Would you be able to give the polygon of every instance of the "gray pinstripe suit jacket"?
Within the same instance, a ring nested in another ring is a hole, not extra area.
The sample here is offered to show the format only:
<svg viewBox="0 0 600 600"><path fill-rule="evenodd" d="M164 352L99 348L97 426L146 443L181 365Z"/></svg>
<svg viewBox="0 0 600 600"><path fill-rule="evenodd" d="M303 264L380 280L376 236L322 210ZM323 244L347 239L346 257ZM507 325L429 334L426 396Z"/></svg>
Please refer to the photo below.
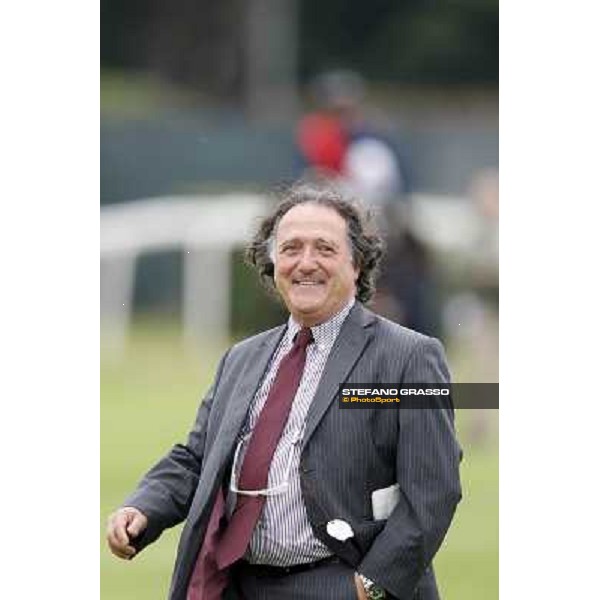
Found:
<svg viewBox="0 0 600 600"><path fill-rule="evenodd" d="M307 514L316 536L344 561L401 600L433 600L439 596L430 564L444 537L461 496L459 476L460 449L455 438L452 408L387 410L374 408L341 411L336 400L339 383L448 383L449 377L441 343L381 318L356 302L347 318L331 352L307 418L306 434L302 443L301 484ZM218 486L222 485L230 465L236 441L251 401L286 326L281 326L238 343L222 357L213 385L200 406L194 427L185 445L177 445L150 470L124 505L137 507L149 517L148 528L135 543L139 550L158 538L162 531L187 519L180 540L169 596L170 600L184 600ZM387 520L373 520L371 492L399 482L401 499ZM327 534L326 524L334 518L349 522L355 535L342 543Z"/></svg>

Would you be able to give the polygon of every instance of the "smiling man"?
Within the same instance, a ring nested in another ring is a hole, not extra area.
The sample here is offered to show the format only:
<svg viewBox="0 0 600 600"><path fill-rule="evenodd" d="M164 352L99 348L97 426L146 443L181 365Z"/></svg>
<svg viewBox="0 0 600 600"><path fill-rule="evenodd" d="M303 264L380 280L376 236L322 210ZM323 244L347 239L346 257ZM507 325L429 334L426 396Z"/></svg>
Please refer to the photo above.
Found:
<svg viewBox="0 0 600 600"><path fill-rule="evenodd" d="M301 325L309 327L324 323L343 309L355 296L359 269L354 265L345 219L335 210L325 205L305 203L293 207L281 217L273 244L272 258L275 266L274 278L278 292L295 320Z"/></svg>
<svg viewBox="0 0 600 600"><path fill-rule="evenodd" d="M186 445L177 445L150 471L124 505L109 518L107 537L112 552L122 558L132 558L167 528L187 519L181 538L169 595L171 600L215 600L222 598L257 600L377 599L432 600L439 598L431 562L443 540L461 496L459 474L460 449L455 438L452 408L440 402L440 407L389 411L371 407L358 410L341 410L336 400L340 383L449 383L449 374L440 343L375 315L363 306L373 295L375 275L382 253L382 241L359 207L328 187L302 183L288 191L270 216L263 221L246 254L265 284L278 293L291 314L286 324L238 343L222 357L213 385L202 403Z"/></svg>

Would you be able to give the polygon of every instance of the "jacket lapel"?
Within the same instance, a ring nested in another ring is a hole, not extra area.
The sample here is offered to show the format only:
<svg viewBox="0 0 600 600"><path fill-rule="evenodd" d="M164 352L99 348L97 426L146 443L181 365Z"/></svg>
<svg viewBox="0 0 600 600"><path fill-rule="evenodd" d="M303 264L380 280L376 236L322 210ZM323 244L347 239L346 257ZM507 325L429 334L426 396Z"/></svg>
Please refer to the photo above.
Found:
<svg viewBox="0 0 600 600"><path fill-rule="evenodd" d="M321 379L307 415L306 429L301 448L303 450L332 401L336 398L340 384L344 382L348 374L372 338L372 332L369 328L375 321L375 316L357 301L351 310L343 325L327 360Z"/></svg>
<svg viewBox="0 0 600 600"><path fill-rule="evenodd" d="M229 394L231 399L222 419L219 429L215 436L214 451L208 455L206 464L203 466L198 487L189 511L187 527L182 536L182 541L190 527L196 527L203 510L207 508L207 501L211 498L214 491L222 482L223 473L226 469L228 460L233 452L237 437L251 402L261 381L270 359L286 329L284 324L266 335L254 351L250 353L241 374L232 390Z"/></svg>
<svg viewBox="0 0 600 600"><path fill-rule="evenodd" d="M286 326L282 325L266 335L255 351L250 354L231 394L231 400L224 415L217 438L220 450L219 455L221 460L226 459L233 448L237 436L242 427L251 403L256 394L270 360L286 330Z"/></svg>

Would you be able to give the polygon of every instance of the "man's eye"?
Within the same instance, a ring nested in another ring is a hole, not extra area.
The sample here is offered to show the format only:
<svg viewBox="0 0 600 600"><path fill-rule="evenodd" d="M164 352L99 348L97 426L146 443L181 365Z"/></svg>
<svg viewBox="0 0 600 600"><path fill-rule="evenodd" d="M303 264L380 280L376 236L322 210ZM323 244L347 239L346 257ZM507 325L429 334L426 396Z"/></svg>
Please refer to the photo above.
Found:
<svg viewBox="0 0 600 600"><path fill-rule="evenodd" d="M334 250L333 248L329 247L322 247L319 249L322 254L329 255L333 254Z"/></svg>

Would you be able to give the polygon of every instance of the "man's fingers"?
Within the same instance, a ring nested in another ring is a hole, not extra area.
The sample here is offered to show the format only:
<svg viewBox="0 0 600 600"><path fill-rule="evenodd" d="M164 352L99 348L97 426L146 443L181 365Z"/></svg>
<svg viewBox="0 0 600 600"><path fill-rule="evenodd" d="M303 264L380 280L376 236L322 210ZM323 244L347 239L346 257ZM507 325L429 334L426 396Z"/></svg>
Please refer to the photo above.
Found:
<svg viewBox="0 0 600 600"><path fill-rule="evenodd" d="M129 559L135 555L136 551L127 541L123 543L122 539L117 536L115 526L109 527L109 531L107 533L107 540L111 552L120 558L125 559Z"/></svg>
<svg viewBox="0 0 600 600"><path fill-rule="evenodd" d="M129 537L126 529L131 516L124 512L119 512L114 515L113 521L113 526L114 536L119 546L127 546L129 543Z"/></svg>
<svg viewBox="0 0 600 600"><path fill-rule="evenodd" d="M138 536L147 527L147 517L137 509L129 507L119 509L109 517L106 538L111 551L116 556L123 559L131 559L136 553L135 548L130 544L132 539Z"/></svg>
<svg viewBox="0 0 600 600"><path fill-rule="evenodd" d="M147 523L147 519L144 515L139 512L135 512L132 516L133 517L130 522L126 529L127 532L131 538L136 538L146 527Z"/></svg>
<svg viewBox="0 0 600 600"><path fill-rule="evenodd" d="M129 544L129 538L126 529L130 515L123 511L118 511L109 517L106 536L108 544L113 554L121 558L129 558L135 551Z"/></svg>

